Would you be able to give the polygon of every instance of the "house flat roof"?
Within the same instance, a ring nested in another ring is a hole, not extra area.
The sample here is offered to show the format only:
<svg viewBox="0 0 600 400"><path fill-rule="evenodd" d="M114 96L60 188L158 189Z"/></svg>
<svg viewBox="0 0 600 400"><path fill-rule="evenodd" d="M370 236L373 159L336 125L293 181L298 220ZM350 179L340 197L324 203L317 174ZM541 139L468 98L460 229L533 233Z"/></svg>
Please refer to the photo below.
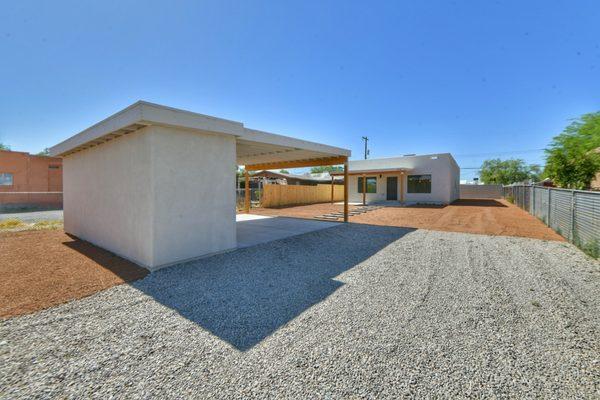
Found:
<svg viewBox="0 0 600 400"><path fill-rule="evenodd" d="M409 168L381 168L379 169L367 169L353 170L349 169L348 175L358 175L378 173L401 172L409 172L412 170ZM340 172L336 171L336 172L329 173L334 176L344 175L344 172Z"/></svg>
<svg viewBox="0 0 600 400"><path fill-rule="evenodd" d="M319 162L330 163L350 156L350 150L272 133L247 128L240 122L214 117L143 101L139 101L95 124L81 132L50 148L50 155L63 157L76 152L85 150L152 125L184 128L206 133L230 135L235 136L237 145L236 158L239 165L256 166L257 168L270 165L281 165L294 163L318 165Z"/></svg>

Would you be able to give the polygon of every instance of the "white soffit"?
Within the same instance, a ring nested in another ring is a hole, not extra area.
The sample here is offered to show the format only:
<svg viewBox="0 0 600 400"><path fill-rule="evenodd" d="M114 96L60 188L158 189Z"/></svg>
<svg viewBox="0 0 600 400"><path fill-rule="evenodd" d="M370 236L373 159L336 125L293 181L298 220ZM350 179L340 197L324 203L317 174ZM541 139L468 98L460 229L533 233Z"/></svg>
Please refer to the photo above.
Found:
<svg viewBox="0 0 600 400"><path fill-rule="evenodd" d="M96 146L150 125L169 126L190 129L210 133L232 135L236 137L237 145L237 163L241 165L278 162L308 160L339 156L349 157L351 153L349 150L275 134L245 128L242 123L164 106L143 101L139 101L83 131L54 146L50 150L50 154L54 156L65 156L72 153Z"/></svg>
<svg viewBox="0 0 600 400"><path fill-rule="evenodd" d="M105 119L85 130L50 148L50 154L56 156L63 156L101 144L120 136L125 135L147 126L153 125L177 127L222 134L239 135L243 132L243 125L237 122L213 117L142 101L139 101Z"/></svg>
<svg viewBox="0 0 600 400"><path fill-rule="evenodd" d="M351 153L349 150L294 138L246 128L243 136L237 138L237 163L240 165L247 165L280 162L308 160L315 159L344 156L349 157Z"/></svg>

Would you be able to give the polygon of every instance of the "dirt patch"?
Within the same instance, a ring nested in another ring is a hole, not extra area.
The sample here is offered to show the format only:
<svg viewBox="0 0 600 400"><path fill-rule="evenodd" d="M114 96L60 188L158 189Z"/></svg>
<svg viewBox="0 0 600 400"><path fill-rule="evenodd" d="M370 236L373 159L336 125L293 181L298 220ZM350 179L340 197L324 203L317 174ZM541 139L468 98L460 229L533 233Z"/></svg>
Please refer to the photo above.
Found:
<svg viewBox="0 0 600 400"><path fill-rule="evenodd" d="M398 207L388 206L359 215L350 217L350 222L386 226L407 227L411 228L493 235L527 237L548 240L565 241L565 239L533 216L514 205L503 200L460 200L450 205L444 206L419 205L406 207ZM319 215L343 210L343 205L327 203L275 209L256 208L250 211L254 214L307 218L313 218Z"/></svg>
<svg viewBox="0 0 600 400"><path fill-rule="evenodd" d="M2 278L0 282L0 319L33 312L72 300L87 296L107 288L144 277L148 271L107 251L58 230L7 232L0 233L0 271Z"/></svg>

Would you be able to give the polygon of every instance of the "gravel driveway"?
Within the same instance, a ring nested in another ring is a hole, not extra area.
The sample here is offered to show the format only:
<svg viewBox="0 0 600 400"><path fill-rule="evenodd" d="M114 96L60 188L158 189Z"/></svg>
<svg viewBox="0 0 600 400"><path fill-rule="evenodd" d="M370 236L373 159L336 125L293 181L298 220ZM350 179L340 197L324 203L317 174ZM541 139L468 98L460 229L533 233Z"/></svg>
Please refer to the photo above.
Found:
<svg viewBox="0 0 600 400"><path fill-rule="evenodd" d="M120 285L86 298L31 315L3 321L0 330L0 391L2 398L186 398L268 397L272 398L413 397L490 397L597 398L600 394L600 265L567 243L526 239L349 224L248 248L155 273L131 285Z"/></svg>

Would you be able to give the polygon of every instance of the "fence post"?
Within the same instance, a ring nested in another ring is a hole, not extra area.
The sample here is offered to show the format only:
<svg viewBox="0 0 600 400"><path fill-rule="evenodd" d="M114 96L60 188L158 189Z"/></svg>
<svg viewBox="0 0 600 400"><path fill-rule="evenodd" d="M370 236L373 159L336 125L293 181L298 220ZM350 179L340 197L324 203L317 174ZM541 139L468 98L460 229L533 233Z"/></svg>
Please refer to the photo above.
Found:
<svg viewBox="0 0 600 400"><path fill-rule="evenodd" d="M535 209L535 185L533 185L531 186L530 207L530 214L536 216Z"/></svg>
<svg viewBox="0 0 600 400"><path fill-rule="evenodd" d="M575 242L574 234L575 226L575 218L576 214L575 210L576 204L576 194L575 190L572 190L571 207L571 229L570 235L571 243Z"/></svg>
<svg viewBox="0 0 600 400"><path fill-rule="evenodd" d="M550 222L551 206L551 194L550 187L548 187L547 193L548 193L547 212L547 216L546 220L547 226L550 226Z"/></svg>

